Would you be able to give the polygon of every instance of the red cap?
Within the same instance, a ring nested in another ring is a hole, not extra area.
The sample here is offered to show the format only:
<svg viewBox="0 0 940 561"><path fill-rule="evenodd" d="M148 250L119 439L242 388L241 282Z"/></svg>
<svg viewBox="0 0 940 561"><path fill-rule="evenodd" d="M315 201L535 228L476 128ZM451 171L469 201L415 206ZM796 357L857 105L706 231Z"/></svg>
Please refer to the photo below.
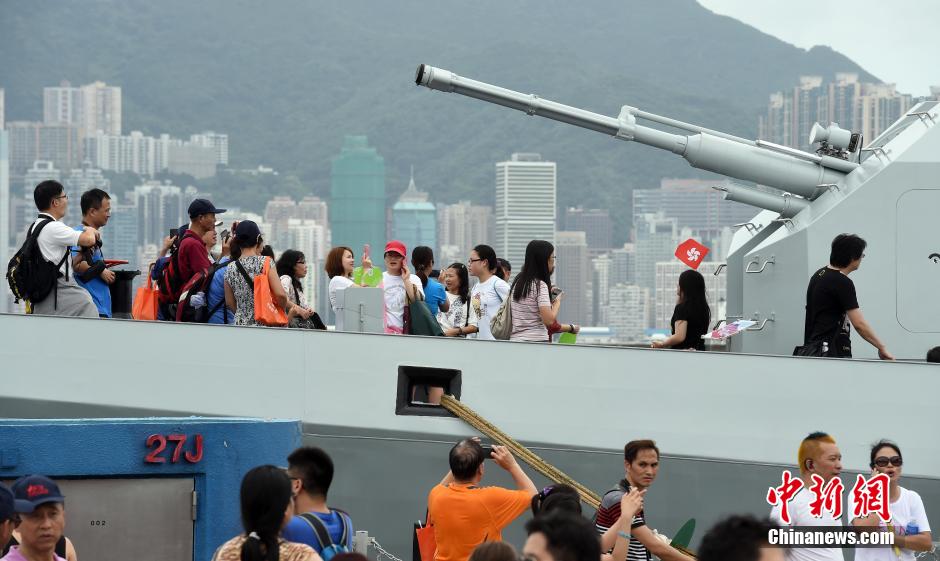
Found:
<svg viewBox="0 0 940 561"><path fill-rule="evenodd" d="M406 246L400 241L396 240L392 240L387 243L385 247L384 253L392 252L397 253L403 257L407 257L407 253Z"/></svg>

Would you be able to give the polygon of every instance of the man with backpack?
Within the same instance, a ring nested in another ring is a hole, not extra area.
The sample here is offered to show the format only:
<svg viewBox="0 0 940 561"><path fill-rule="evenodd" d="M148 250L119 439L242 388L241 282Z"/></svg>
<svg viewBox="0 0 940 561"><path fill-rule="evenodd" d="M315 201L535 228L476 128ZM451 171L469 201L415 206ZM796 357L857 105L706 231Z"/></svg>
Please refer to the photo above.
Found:
<svg viewBox="0 0 940 561"><path fill-rule="evenodd" d="M352 552L353 525L348 514L338 509L332 509L327 506L327 494L333 478L334 468L332 460L324 450L314 447L300 447L288 456L288 473L294 487L296 517L292 518L282 532L283 538L288 541L307 544L316 550L324 561L329 561L335 554Z"/></svg>
<svg viewBox="0 0 940 561"><path fill-rule="evenodd" d="M7 277L17 302L24 299L27 303L27 313L33 314L98 318L98 311L89 293L77 284L70 270L69 259L73 245L88 248L95 247L100 241L100 234L95 228L87 226L80 231L73 229L61 222L68 209L68 197L61 183L48 179L38 184L34 191L34 199L39 215L29 229L26 241L8 265Z"/></svg>
<svg viewBox="0 0 940 561"><path fill-rule="evenodd" d="M190 222L187 228L181 228L171 248L171 254L163 266L158 281L159 295L158 318L171 321L178 320L178 304L184 289L196 275L205 274L212 265L204 239L207 233L216 229L216 215L224 213L226 209L218 209L208 199L195 199L190 205L188 211Z"/></svg>

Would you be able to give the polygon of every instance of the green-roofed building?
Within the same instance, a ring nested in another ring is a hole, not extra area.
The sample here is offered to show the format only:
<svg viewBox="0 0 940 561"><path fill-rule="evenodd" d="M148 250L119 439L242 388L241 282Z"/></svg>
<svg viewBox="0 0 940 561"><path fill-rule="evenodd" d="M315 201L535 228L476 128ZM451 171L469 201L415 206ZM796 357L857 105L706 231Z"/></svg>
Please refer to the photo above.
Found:
<svg viewBox="0 0 940 561"><path fill-rule="evenodd" d="M375 148L369 147L367 136L346 136L341 153L332 159L330 215L332 246L347 246L353 249L358 263L364 244L371 244L373 260L381 261L381 253L386 242L386 206L384 158L378 154Z"/></svg>
<svg viewBox="0 0 940 561"><path fill-rule="evenodd" d="M428 193L417 190L412 169L411 179L408 188L402 194L392 209L392 238L403 242L409 253L417 246L429 246L438 258L437 235L437 211L435 205L429 201Z"/></svg>

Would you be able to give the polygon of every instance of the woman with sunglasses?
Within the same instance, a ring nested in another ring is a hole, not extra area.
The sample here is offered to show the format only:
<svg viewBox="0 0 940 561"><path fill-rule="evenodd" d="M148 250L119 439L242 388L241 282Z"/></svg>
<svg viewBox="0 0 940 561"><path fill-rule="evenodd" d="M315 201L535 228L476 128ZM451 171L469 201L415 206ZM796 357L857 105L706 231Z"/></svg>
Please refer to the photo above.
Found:
<svg viewBox="0 0 940 561"><path fill-rule="evenodd" d="M902 472L903 459L898 445L885 439L871 447L870 458L871 476L886 474L889 479L889 510L891 518L887 524L876 514L855 518L852 522L853 526L892 531L895 535L895 545L876 548L857 548L855 555L856 561L911 561L915 559L914 552L929 551L932 547L932 538L922 499L917 492L901 487L899 483Z"/></svg>

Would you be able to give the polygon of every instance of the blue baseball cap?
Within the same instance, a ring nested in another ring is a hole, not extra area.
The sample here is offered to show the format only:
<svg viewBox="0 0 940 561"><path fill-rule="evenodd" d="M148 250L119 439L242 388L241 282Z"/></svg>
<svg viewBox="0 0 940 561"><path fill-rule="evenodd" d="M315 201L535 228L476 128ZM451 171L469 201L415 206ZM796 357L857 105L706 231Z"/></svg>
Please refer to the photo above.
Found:
<svg viewBox="0 0 940 561"><path fill-rule="evenodd" d="M13 491L9 487L0 482L0 522L12 518L15 513L24 513L32 511L32 505L26 501L17 500L14 495Z"/></svg>
<svg viewBox="0 0 940 561"><path fill-rule="evenodd" d="M56 483L48 477L40 475L28 475L20 478L14 482L12 489L17 505L21 505L26 510L18 510L18 512L31 513L40 505L52 502L63 503L65 498L61 493Z"/></svg>

